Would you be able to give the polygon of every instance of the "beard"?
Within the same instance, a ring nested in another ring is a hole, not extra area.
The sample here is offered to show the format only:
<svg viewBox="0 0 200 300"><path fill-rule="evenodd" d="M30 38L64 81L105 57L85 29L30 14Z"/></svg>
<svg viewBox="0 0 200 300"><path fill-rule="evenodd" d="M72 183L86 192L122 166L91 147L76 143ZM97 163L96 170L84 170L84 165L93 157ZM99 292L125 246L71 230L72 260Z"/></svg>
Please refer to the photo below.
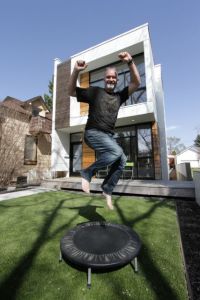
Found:
<svg viewBox="0 0 200 300"><path fill-rule="evenodd" d="M114 90L115 86L115 84L109 83L107 83L106 86L106 88L110 90Z"/></svg>

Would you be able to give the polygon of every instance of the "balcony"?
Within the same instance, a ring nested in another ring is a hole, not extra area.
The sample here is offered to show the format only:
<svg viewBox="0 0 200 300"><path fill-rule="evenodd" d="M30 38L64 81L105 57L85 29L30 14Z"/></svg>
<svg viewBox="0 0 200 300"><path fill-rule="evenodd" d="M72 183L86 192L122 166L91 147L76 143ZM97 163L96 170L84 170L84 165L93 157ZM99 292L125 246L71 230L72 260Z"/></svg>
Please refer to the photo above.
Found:
<svg viewBox="0 0 200 300"><path fill-rule="evenodd" d="M33 135L37 135L42 133L43 134L50 134L52 129L52 121L49 119L45 117L39 116L40 115L36 116L32 116L29 126L29 133Z"/></svg>

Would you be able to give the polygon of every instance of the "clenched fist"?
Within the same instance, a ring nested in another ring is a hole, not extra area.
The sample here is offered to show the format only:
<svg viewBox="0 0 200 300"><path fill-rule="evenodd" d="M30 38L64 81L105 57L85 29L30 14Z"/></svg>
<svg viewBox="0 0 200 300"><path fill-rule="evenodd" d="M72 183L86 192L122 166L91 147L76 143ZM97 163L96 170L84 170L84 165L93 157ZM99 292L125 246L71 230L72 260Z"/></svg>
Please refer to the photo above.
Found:
<svg viewBox="0 0 200 300"><path fill-rule="evenodd" d="M75 68L79 71L86 69L88 65L86 63L84 60L77 60L75 64Z"/></svg>
<svg viewBox="0 0 200 300"><path fill-rule="evenodd" d="M131 60L132 59L131 55L127 52L121 52L121 54L120 52L118 56L123 62L127 62Z"/></svg>

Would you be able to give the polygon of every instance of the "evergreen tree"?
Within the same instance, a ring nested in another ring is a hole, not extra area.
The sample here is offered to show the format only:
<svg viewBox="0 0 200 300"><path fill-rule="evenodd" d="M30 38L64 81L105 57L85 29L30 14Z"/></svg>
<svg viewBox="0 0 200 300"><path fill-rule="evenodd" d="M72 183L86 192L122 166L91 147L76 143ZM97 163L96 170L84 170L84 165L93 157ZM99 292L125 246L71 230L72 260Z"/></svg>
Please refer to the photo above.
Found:
<svg viewBox="0 0 200 300"><path fill-rule="evenodd" d="M200 135L199 133L194 141L195 146L200 147Z"/></svg>
<svg viewBox="0 0 200 300"><path fill-rule="evenodd" d="M44 94L44 100L50 111L52 111L53 99L53 77L52 80L49 80L48 91L49 89L49 96L48 94Z"/></svg>

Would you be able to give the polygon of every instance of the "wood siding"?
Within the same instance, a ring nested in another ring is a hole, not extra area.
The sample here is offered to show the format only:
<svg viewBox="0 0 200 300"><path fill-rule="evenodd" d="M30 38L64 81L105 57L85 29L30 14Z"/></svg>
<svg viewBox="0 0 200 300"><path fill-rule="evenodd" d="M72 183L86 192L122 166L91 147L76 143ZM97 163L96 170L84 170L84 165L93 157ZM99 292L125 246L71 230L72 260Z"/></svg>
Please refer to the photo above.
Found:
<svg viewBox="0 0 200 300"><path fill-rule="evenodd" d="M82 168L84 169L91 165L94 161L95 163L95 151L91 149L91 148L87 146L85 142L83 142L82 149L83 153L82 160Z"/></svg>
<svg viewBox="0 0 200 300"><path fill-rule="evenodd" d="M160 148L160 139L159 134L158 127L156 122L155 121L152 125L152 131L153 141L154 159L155 174L155 178L156 180L160 180L161 178L161 165Z"/></svg>
<svg viewBox="0 0 200 300"><path fill-rule="evenodd" d="M83 146L82 151L83 151L82 162L82 167L83 169L86 168L94 162L95 162L95 151L93 150L84 143L86 142L83 142ZM89 86L89 72L87 72L85 73L80 75L80 86L84 88L90 87ZM88 115L88 111L89 105L86 103L80 103L80 114L81 116L86 115Z"/></svg>
<svg viewBox="0 0 200 300"><path fill-rule="evenodd" d="M89 72L87 72L80 75L80 86L84 88L90 87L89 86ZM86 103L82 103L84 102L80 103L80 114L81 116L88 115L88 111L89 105Z"/></svg>

